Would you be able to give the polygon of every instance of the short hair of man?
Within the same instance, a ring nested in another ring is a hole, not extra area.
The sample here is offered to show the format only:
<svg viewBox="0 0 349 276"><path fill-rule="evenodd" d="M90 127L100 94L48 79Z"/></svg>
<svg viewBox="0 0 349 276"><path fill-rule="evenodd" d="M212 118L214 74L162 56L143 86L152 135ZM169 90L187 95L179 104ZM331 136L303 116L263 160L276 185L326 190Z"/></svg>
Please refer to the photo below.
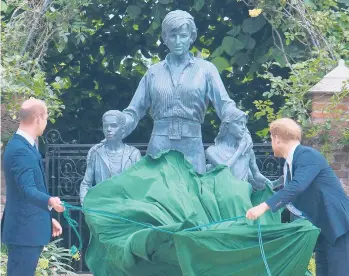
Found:
<svg viewBox="0 0 349 276"><path fill-rule="evenodd" d="M106 116L112 116L116 117L116 119L117 123L123 126L127 125L126 124L126 119L125 114L118 110L110 110L106 112L105 112L102 117L102 122Z"/></svg>
<svg viewBox="0 0 349 276"><path fill-rule="evenodd" d="M20 108L19 113L19 118L20 122L26 124L30 124L34 122L35 118L45 113L46 107L45 102L41 100L32 98L23 102Z"/></svg>
<svg viewBox="0 0 349 276"><path fill-rule="evenodd" d="M192 41L193 42L196 40L197 36L197 31L194 19L188 12L180 10L176 10L168 13L165 17L162 23L162 31L161 36L166 45L168 33L179 28L183 25L187 24L191 35Z"/></svg>
<svg viewBox="0 0 349 276"><path fill-rule="evenodd" d="M286 142L293 140L296 141L301 141L302 135L302 130L299 124L298 124L293 120L289 118L283 118L273 121L270 125L270 132L273 137L277 136L277 137Z"/></svg>

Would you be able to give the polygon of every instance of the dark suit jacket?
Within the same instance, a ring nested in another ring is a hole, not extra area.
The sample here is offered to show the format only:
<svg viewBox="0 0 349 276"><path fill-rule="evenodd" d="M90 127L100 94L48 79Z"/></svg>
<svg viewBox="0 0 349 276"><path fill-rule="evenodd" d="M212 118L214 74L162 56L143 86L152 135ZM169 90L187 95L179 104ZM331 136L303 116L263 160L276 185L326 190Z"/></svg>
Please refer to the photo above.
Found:
<svg viewBox="0 0 349 276"><path fill-rule="evenodd" d="M46 245L50 241L52 230L51 214L48 208L49 195L48 194L45 180L44 169L40 153L22 136L15 134L6 147L3 158L3 163L6 185L6 203L3 217L2 228L2 239L3 243L8 244L28 246L37 246Z"/></svg>
<svg viewBox="0 0 349 276"><path fill-rule="evenodd" d="M305 217L316 226L321 229L321 233L333 245L337 238L349 231L349 199L344 191L340 181L322 154L312 148L298 145L294 153L292 167L292 172L293 178L286 186L271 197L266 202L273 212L278 210L292 201L295 207L302 211Z"/></svg>

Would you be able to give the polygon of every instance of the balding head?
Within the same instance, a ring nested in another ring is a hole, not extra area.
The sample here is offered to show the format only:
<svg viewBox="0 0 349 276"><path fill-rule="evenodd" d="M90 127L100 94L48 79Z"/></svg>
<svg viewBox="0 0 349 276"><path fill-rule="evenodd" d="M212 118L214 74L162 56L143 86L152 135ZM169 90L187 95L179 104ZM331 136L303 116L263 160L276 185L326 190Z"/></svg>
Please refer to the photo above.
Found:
<svg viewBox="0 0 349 276"><path fill-rule="evenodd" d="M45 102L41 100L32 98L23 102L21 106L19 111L19 115L20 123L23 124L32 124L35 120L38 117L46 114L47 112L47 108Z"/></svg>

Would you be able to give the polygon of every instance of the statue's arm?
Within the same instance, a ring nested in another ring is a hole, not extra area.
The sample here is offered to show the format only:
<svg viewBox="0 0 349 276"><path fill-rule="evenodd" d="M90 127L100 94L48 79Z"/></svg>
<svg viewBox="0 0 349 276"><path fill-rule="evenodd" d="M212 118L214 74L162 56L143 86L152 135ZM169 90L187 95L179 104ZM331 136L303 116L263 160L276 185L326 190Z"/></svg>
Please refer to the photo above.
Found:
<svg viewBox="0 0 349 276"><path fill-rule="evenodd" d="M141 153L137 148L136 159L135 157L135 162L137 162L142 158Z"/></svg>
<svg viewBox="0 0 349 276"><path fill-rule="evenodd" d="M244 154L246 147L247 146L241 143L240 144L234 154L228 161L226 165L229 167L232 167L238 160L242 154ZM243 143L245 143L244 140Z"/></svg>
<svg viewBox="0 0 349 276"><path fill-rule="evenodd" d="M138 162L142 157L139 149L135 148L132 154L132 164L134 164Z"/></svg>
<svg viewBox="0 0 349 276"><path fill-rule="evenodd" d="M83 205L84 198L86 195L89 189L92 188L94 182L95 164L95 157L96 153L94 149L95 148L91 148L89 152L88 152L86 164L86 169L84 177L80 185L80 197L81 205Z"/></svg>
<svg viewBox="0 0 349 276"><path fill-rule="evenodd" d="M250 153L250 169L254 180L253 187L259 190L264 189L266 184L267 186L268 184L271 181L268 179L263 175L261 173L259 169L257 164L255 155L253 150L251 148Z"/></svg>
<svg viewBox="0 0 349 276"><path fill-rule="evenodd" d="M147 111L150 106L150 98L148 86L148 76L149 78L148 71L142 78L132 99L129 105L123 112L126 118L126 130L125 137L129 135L136 127L140 119L143 118Z"/></svg>
<svg viewBox="0 0 349 276"><path fill-rule="evenodd" d="M256 158L254 153L253 150L251 150L252 154L250 162L250 168L254 179L257 184L255 185L259 185L261 187L267 185L272 189L278 188L284 184L284 177L282 176L276 180L272 181L267 178L263 175L261 173L256 162Z"/></svg>
<svg viewBox="0 0 349 276"><path fill-rule="evenodd" d="M253 186L251 187L255 187L256 183L255 179L254 178L252 173L251 168L249 168L248 177L248 182Z"/></svg>
<svg viewBox="0 0 349 276"><path fill-rule="evenodd" d="M227 105L225 104L230 104L236 107L235 103L229 96L222 81L218 71L216 67L211 63L209 63L208 84L208 94L207 94L209 99L212 103L219 118L222 120L222 114L223 108Z"/></svg>
<svg viewBox="0 0 349 276"><path fill-rule="evenodd" d="M240 147L238 149L231 158L227 161L223 160L219 155L215 148L212 146L210 146L206 151L206 157L209 163L213 165L214 166L220 165L221 164L230 167L238 160L241 155L243 151L243 149L244 148Z"/></svg>
<svg viewBox="0 0 349 276"><path fill-rule="evenodd" d="M207 148L206 153L206 157L209 163L214 167L221 164L225 165L222 160L217 153L213 146L211 146Z"/></svg>

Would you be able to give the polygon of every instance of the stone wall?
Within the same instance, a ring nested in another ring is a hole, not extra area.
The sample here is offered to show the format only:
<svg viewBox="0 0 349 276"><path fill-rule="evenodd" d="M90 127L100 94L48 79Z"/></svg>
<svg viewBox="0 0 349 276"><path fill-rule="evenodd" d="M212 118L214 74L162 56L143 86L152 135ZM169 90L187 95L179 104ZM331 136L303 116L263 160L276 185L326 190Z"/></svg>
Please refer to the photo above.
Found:
<svg viewBox="0 0 349 276"><path fill-rule="evenodd" d="M331 165L338 177L339 177L346 192L349 196L349 145L346 145L341 151L334 154L334 159ZM313 93L312 96L312 118L314 123L319 123L323 122L327 119L336 116L333 114L327 113L322 110L326 108L333 94L329 93ZM349 114L349 97L345 97L341 103L337 105L336 109L340 109ZM336 132L334 131L333 135L336 135Z"/></svg>

